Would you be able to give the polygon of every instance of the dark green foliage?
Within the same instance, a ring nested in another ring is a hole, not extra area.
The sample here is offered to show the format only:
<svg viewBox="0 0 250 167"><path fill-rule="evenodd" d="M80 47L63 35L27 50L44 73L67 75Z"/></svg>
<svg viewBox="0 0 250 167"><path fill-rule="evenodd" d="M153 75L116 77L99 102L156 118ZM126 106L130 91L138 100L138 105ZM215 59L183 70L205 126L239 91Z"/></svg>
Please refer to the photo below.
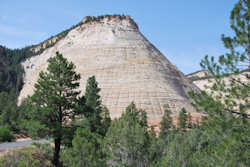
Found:
<svg viewBox="0 0 250 167"><path fill-rule="evenodd" d="M141 110L136 109L135 105L132 103L126 110L119 119L113 121L107 134L104 140L105 146L105 150L108 155L108 166L135 166L140 167L149 166L149 154L150 140L147 128L145 117L145 112Z"/></svg>
<svg viewBox="0 0 250 167"><path fill-rule="evenodd" d="M206 142L201 145L203 149L198 150L194 155L193 162L195 162L195 166L199 166L200 164L204 164L204 166L248 166L250 163L249 155L250 155L249 145L250 125L250 115L246 112L249 107L249 96L250 88L249 81L250 77L239 72L241 69L239 65L247 66L249 62L248 55L249 57L249 10L250 5L248 0L239 0L236 4L231 14L231 27L235 33L235 37L229 37L221 36L225 46L229 51L227 54L220 56L218 63L211 57L210 61L207 55L201 64L206 69L210 71L213 76L214 84L210 87L208 87L211 93L203 91L199 94L191 93L191 96L194 100L194 105L198 110L208 114L203 121L202 128L202 137ZM223 79L230 74L237 74L236 77L228 78L227 82ZM242 79L237 79L238 75Z"/></svg>
<svg viewBox="0 0 250 167"><path fill-rule="evenodd" d="M17 123L18 113L16 104L16 100L15 95L8 94L7 92L1 92L0 95L0 125L7 125L13 130L17 130Z"/></svg>
<svg viewBox="0 0 250 167"><path fill-rule="evenodd" d="M153 149L153 151L151 147L151 153L152 152L155 154L153 159L152 160L153 163L151 163L159 166L159 163L165 154L166 153L166 149L168 149L168 146L172 141L176 132L176 128L173 124L172 117L172 113L168 105L165 106L164 114L160 123L160 128L159 137L157 138L152 138L151 141L151 146Z"/></svg>
<svg viewBox="0 0 250 167"><path fill-rule="evenodd" d="M82 167L86 166L97 167L105 167L106 165L104 152L102 150L102 136L101 136L96 133L92 133L87 126L84 128L78 128L76 132L76 134L73 140L73 144L72 148L68 148L62 153L61 160L64 164L64 166L69 167Z"/></svg>
<svg viewBox="0 0 250 167"><path fill-rule="evenodd" d="M14 140L14 135L13 134L9 128L10 127L4 126L0 126L0 143L3 142L9 142Z"/></svg>
<svg viewBox="0 0 250 167"><path fill-rule="evenodd" d="M160 123L160 137L163 138L167 135L170 130L174 130L171 128L175 128L174 127L172 123L172 119L171 114L172 114L168 106L165 106L164 114L162 118L162 121Z"/></svg>
<svg viewBox="0 0 250 167"><path fill-rule="evenodd" d="M186 112L185 108L182 108L180 112L179 111L178 124L178 128L184 130L185 130L187 126L187 110Z"/></svg>
<svg viewBox="0 0 250 167"><path fill-rule="evenodd" d="M236 4L231 13L231 27L234 33L234 37L228 37L223 34L222 36L222 40L226 49L230 52L224 55L220 56L219 61L220 64L216 64L213 56L209 61L208 56L201 62L202 67L209 70L213 75L219 75L233 73L240 73L238 72L242 69L247 68L250 62L250 35L249 30L250 32L250 26L249 22L250 18L250 9L249 0L239 0ZM239 65L240 63L241 67L239 69Z"/></svg>
<svg viewBox="0 0 250 167"><path fill-rule="evenodd" d="M100 98L99 94L100 90L100 88L98 88L98 84L95 78L95 76L93 76L89 78L87 82L85 95L86 101L86 105L94 108L100 108L101 101Z"/></svg>
<svg viewBox="0 0 250 167"><path fill-rule="evenodd" d="M128 16L122 15L102 15L100 16L96 16L98 17L92 16L87 16L86 19L84 23L88 23L94 21L99 21L105 18L109 18L110 19L112 17L118 17L120 19L124 19Z"/></svg>
<svg viewBox="0 0 250 167"><path fill-rule="evenodd" d="M124 19L128 19L129 17L129 21L133 24L138 28L138 25L132 20L130 16L122 15L115 14L111 15L103 15L95 17L96 16L86 16L86 19L85 17L84 22L79 23L82 24L86 24L92 22L98 22L105 18L110 19L115 18L119 18L120 20Z"/></svg>
<svg viewBox="0 0 250 167"><path fill-rule="evenodd" d="M189 112L187 115L187 124L186 122L187 128L192 128L193 126L191 113Z"/></svg>
<svg viewBox="0 0 250 167"><path fill-rule="evenodd" d="M28 58L34 55L34 52L30 49L34 46L23 47L25 48L19 49L9 49L5 47L0 45L0 56L1 64L4 65L16 65L21 63L19 62L21 62L27 58Z"/></svg>
<svg viewBox="0 0 250 167"><path fill-rule="evenodd" d="M201 138L200 136L202 132L198 129L194 129L196 130L189 131L184 133L180 131L176 131L174 134L167 136L166 140L168 140L168 145L167 143L166 148L164 151L164 155L162 159L160 161L159 166L168 166L172 167L179 166L177 167L195 166L193 157L196 152L200 147L201 142ZM204 165L200 164L196 167L202 166Z"/></svg>
<svg viewBox="0 0 250 167"><path fill-rule="evenodd" d="M101 102L100 95L99 96L100 89L98 86L98 84L95 78L95 76L93 76L88 79L85 92L85 101L86 109L84 113L85 116L88 120L90 124L91 133L92 132L97 133L103 136L105 136L106 133L110 125L111 120L109 114L109 113L106 107L102 106Z"/></svg>
<svg viewBox="0 0 250 167"><path fill-rule="evenodd" d="M149 142L147 150L148 148L148 160L149 164L146 164L151 167L155 167L160 164L159 163L162 157L164 145L163 144L163 140L160 139L163 139L163 136L158 136L159 134L155 132L155 128L151 126L149 130L148 128ZM165 137L164 140L165 142Z"/></svg>
<svg viewBox="0 0 250 167"><path fill-rule="evenodd" d="M54 158L53 162L56 166L60 166L59 161L59 156L61 144L63 139L68 128L71 128L71 124L67 123L68 120L74 120L77 115L82 114L74 107L77 105L78 101L77 97L80 92L76 90L79 86L80 75L75 72L75 67L72 63L67 61L61 54L57 53L55 57L49 59L49 64L46 72L40 72L38 81L35 85L35 90L33 95L29 98L30 102L30 107L28 111L27 109L28 114L27 127L32 134L36 134L36 136L42 137L49 136L53 138L55 146L54 153Z"/></svg>
<svg viewBox="0 0 250 167"><path fill-rule="evenodd" d="M237 118L232 118L224 120L211 119L204 122L203 136L206 140L206 144L203 149L199 151L199 154L197 154L197 160L200 164L203 163L207 164L207 166L248 166L249 162L249 157L250 153L248 148L249 140L247 139L250 133L249 124L242 126L240 120L236 121Z"/></svg>
<svg viewBox="0 0 250 167"><path fill-rule="evenodd" d="M12 50L2 46L0 46L0 125L8 125L11 129L13 131L16 133L20 133L19 120L20 113L16 104L18 95L21 88L23 84L23 74L24 72L21 66L21 61L33 55L33 51L30 51L30 47L26 47L22 49L14 49Z"/></svg>
<svg viewBox="0 0 250 167"><path fill-rule="evenodd" d="M105 136L107 132L108 131L111 124L111 120L110 115L108 109L104 106L102 107L102 111L101 115L102 113L101 117L102 115L102 120L101 124L102 128L101 129L101 133L99 133L103 136Z"/></svg>
<svg viewBox="0 0 250 167"><path fill-rule="evenodd" d="M15 94L16 98L18 94L20 89L21 89L23 83L22 82L23 72L24 72L21 66L20 62L26 58L32 56L33 54L34 53L29 50L31 48L27 47L22 49L16 49L12 50L5 47L0 46L0 92L4 91L9 93L10 91L15 92Z"/></svg>

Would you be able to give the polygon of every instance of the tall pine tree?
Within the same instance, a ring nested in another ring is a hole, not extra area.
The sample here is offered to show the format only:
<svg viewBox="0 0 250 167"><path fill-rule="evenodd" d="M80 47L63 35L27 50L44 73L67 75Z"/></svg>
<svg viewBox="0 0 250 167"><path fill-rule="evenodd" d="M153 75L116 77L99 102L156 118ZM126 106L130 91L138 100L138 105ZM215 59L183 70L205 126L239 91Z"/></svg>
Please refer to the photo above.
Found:
<svg viewBox="0 0 250 167"><path fill-rule="evenodd" d="M111 121L109 114L109 113L106 107L102 106L101 99L99 93L101 89L98 86L98 84L95 78L95 76L93 76L89 78L87 82L85 94L85 98L86 102L85 102L87 109L86 107L85 115L88 120L90 124L91 133L92 132L94 132L104 136L108 129Z"/></svg>
<svg viewBox="0 0 250 167"><path fill-rule="evenodd" d="M35 89L34 94L29 98L31 106L28 115L29 113L28 129L32 132L38 136L43 137L48 136L54 138L54 151L53 162L56 167L60 166L59 158L60 156L60 151L62 140L65 135L64 131L72 126L67 120L74 120L75 116L80 114L75 108L78 102L77 98L80 92L78 91L80 75L75 72L75 66L72 62L68 62L61 54L57 52L55 57L49 59L48 61L49 63L46 72L40 72L38 81L35 85Z"/></svg>

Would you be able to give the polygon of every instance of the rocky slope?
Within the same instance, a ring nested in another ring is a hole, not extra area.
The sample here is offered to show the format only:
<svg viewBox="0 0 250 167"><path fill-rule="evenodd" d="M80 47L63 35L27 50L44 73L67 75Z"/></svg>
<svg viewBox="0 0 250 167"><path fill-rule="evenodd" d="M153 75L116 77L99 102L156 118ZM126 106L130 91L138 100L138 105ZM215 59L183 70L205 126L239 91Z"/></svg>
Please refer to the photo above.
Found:
<svg viewBox="0 0 250 167"><path fill-rule="evenodd" d="M205 70L199 70L201 71L194 72L186 75L187 78L193 81L197 80L208 79L210 76L211 78L211 75L209 71Z"/></svg>
<svg viewBox="0 0 250 167"><path fill-rule="evenodd" d="M201 75L198 75L195 73L187 75L188 78L192 80L195 85L201 89L199 90L204 90L211 93L210 88L211 87L212 87L215 82L215 80L211 77L208 75L205 76L201 74L207 73L207 71L199 71L201 72L197 72ZM250 68L249 68L242 71L238 74L231 75L222 78L225 83L225 87L229 87L233 80L238 81L245 84L246 85L250 86L250 82L249 78L250 74ZM246 101L241 100L237 99L233 99L239 104L246 104ZM213 96L215 97L219 93L213 92L212 95ZM250 107L248 110L247 108L247 113L250 114ZM224 93L221 95L225 97L227 95ZM248 96L247 100L250 101L250 99ZM235 105L236 109L237 109L238 105ZM196 77L193 77L194 76Z"/></svg>
<svg viewBox="0 0 250 167"><path fill-rule="evenodd" d="M214 81L211 76L207 70L204 70L200 71L186 75L186 77L192 81L196 86L200 88L200 90L206 90L208 91L207 87L211 87L213 85ZM236 75L230 75L229 77L225 77L224 80L226 84L229 84L232 79L232 78L238 80L238 79L242 82L248 84L249 84L249 80L247 79L246 75L250 76L250 69L248 69L241 71L240 74Z"/></svg>
<svg viewBox="0 0 250 167"><path fill-rule="evenodd" d="M54 55L58 50L65 57L76 65L76 69L81 75L81 90L85 90L86 81L88 77L95 75L101 89L101 95L103 104L107 106L110 111L111 118L119 117L129 103L134 101L138 107L146 110L149 118L149 122L159 122L163 114L163 107L167 103L176 115L181 108L185 107L188 111L193 112L193 109L187 96L187 92L191 90L199 91L197 87L189 80L174 66L170 63L162 53L158 50L141 34L137 25L129 16L108 16L98 18L88 17L84 18L81 24L73 28L62 38L51 47L45 50L40 54L27 60L22 64L25 70L24 85L19 97L19 103L26 97L33 94L34 86L37 80L39 72L46 69L47 65L47 60Z"/></svg>

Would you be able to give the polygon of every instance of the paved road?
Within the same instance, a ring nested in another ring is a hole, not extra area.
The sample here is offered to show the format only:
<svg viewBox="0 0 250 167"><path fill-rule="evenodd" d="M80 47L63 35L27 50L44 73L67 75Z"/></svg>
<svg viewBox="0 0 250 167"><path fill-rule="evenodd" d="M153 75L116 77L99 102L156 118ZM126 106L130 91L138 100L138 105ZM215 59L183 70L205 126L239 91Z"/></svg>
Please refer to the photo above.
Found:
<svg viewBox="0 0 250 167"><path fill-rule="evenodd" d="M49 141L46 139L42 139L38 140L30 140L22 141L14 142L4 143L0 144L0 152L10 149L12 149L18 147L22 147L27 146L33 143L43 143Z"/></svg>

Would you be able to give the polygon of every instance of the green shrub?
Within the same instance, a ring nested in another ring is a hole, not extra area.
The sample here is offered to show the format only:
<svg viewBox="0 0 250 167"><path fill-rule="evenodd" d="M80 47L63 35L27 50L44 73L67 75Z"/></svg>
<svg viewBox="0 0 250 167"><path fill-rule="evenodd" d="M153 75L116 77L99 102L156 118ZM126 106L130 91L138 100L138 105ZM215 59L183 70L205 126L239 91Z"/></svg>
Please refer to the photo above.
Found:
<svg viewBox="0 0 250 167"><path fill-rule="evenodd" d="M0 126L0 143L3 142L9 142L14 140L14 136L10 129L6 126Z"/></svg>
<svg viewBox="0 0 250 167"><path fill-rule="evenodd" d="M52 161L53 159L53 145L52 147L51 143L47 142L45 143L34 143L31 145L35 146L39 151L40 149L40 151L46 159Z"/></svg>
<svg viewBox="0 0 250 167"><path fill-rule="evenodd" d="M0 158L0 167L52 167L50 160L46 159L46 158L41 151L41 150L38 149L33 147L29 147L27 148L19 149L11 152L1 157Z"/></svg>

